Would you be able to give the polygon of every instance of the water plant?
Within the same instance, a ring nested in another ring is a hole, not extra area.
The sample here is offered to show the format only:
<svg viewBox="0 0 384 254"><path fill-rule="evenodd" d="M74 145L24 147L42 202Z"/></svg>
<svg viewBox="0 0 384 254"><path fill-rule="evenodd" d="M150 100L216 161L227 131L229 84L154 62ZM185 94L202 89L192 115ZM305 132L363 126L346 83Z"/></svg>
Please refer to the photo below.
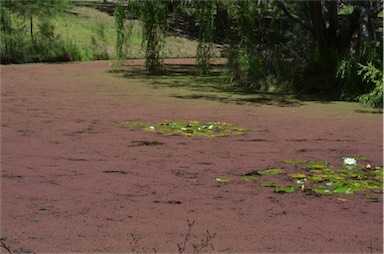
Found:
<svg viewBox="0 0 384 254"><path fill-rule="evenodd" d="M369 165L363 166L357 163L357 159L355 158L345 157L347 158L343 158L343 165L340 167L335 167L325 162L311 161L307 162L301 161L293 164L305 171L305 173L289 174L290 177L300 186L304 189L311 191L316 194L353 194L359 192L383 193L383 168ZM377 200L371 197L373 195L368 195L370 200Z"/></svg>
<svg viewBox="0 0 384 254"><path fill-rule="evenodd" d="M167 120L162 122L156 123L152 123L141 121L130 121L132 122L124 121L114 122L114 125L121 127L140 128L146 131L159 133L166 136L179 135L190 137L190 136L213 137L220 137L232 135L239 135L243 134L246 130L230 123L224 122L202 122L194 120L192 121L177 121Z"/></svg>
<svg viewBox="0 0 384 254"><path fill-rule="evenodd" d="M226 183L230 182L230 179L226 178L216 178L215 181L219 183Z"/></svg>
<svg viewBox="0 0 384 254"><path fill-rule="evenodd" d="M273 175L282 174L284 178L289 180L289 183L281 184L274 182L262 182L258 184L262 187L273 188L275 193L282 194L292 193L299 191L315 195L350 195L358 193L363 193L365 198L373 202L378 202L383 191L383 167L372 166L369 164L363 165L358 163L358 158L344 157L342 165L334 166L327 162L311 160L285 160L285 164L295 164L296 171L292 173L287 169L279 168L269 168L261 170L255 170L247 173L241 176L239 180L248 181L257 181L268 176L273 177ZM222 183L227 183L231 181L226 178L219 178L215 181ZM341 201L347 201L347 199L338 197L336 198ZM360 157L365 161L368 159L365 157Z"/></svg>

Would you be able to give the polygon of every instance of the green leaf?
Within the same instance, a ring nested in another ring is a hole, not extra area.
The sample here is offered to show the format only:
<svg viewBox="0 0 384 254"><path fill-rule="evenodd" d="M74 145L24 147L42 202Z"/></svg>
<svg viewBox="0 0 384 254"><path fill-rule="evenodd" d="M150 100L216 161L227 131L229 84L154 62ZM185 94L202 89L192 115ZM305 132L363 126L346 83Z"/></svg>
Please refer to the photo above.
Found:
<svg viewBox="0 0 384 254"><path fill-rule="evenodd" d="M269 175L278 174L284 171L283 169L279 168L273 168L269 169L257 171L255 173L259 175Z"/></svg>
<svg viewBox="0 0 384 254"><path fill-rule="evenodd" d="M261 183L260 186L265 187L278 187L278 184L276 183Z"/></svg>
<svg viewBox="0 0 384 254"><path fill-rule="evenodd" d="M275 188L275 192L281 194L289 193L293 193L295 190L296 189L292 187L288 187L286 188Z"/></svg>
<svg viewBox="0 0 384 254"><path fill-rule="evenodd" d="M300 174L289 174L290 177L297 179L302 179L307 177L305 176L307 175L303 174L298 173Z"/></svg>
<svg viewBox="0 0 384 254"><path fill-rule="evenodd" d="M309 161L305 160L284 160L284 163L291 164L301 164L306 163Z"/></svg>
<svg viewBox="0 0 384 254"><path fill-rule="evenodd" d="M318 194L332 194L332 192L330 190L326 189L313 189L312 191Z"/></svg>
<svg viewBox="0 0 384 254"><path fill-rule="evenodd" d="M303 166L303 168L314 169L323 169L328 167L329 165L329 163L328 162L314 161L308 161L306 165Z"/></svg>
<svg viewBox="0 0 384 254"><path fill-rule="evenodd" d="M353 192L350 188L344 187L339 187L333 190L334 193L343 194L353 194Z"/></svg>
<svg viewBox="0 0 384 254"><path fill-rule="evenodd" d="M219 183L226 183L230 182L230 179L226 178L216 178L215 181Z"/></svg>
<svg viewBox="0 0 384 254"><path fill-rule="evenodd" d="M374 202L378 202L379 201L379 197L374 195L365 195L365 198L369 200Z"/></svg>
<svg viewBox="0 0 384 254"><path fill-rule="evenodd" d="M241 180L248 181L252 181L257 180L257 178L253 176L244 176L240 178Z"/></svg>

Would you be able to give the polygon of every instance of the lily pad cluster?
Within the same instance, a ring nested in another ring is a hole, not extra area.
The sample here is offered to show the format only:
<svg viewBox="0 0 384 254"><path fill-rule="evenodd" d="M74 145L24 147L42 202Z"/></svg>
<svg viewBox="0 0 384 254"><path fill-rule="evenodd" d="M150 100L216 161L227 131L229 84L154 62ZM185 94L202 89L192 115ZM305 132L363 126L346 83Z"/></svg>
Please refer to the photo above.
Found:
<svg viewBox="0 0 384 254"><path fill-rule="evenodd" d="M332 166L328 162L305 160L285 160L285 164L294 164L296 169L295 173L288 173L285 169L279 168L271 168L263 170L255 170L244 175L240 179L246 181L255 181L267 175L272 175L283 174L291 180L288 184L282 185L275 182L262 182L258 184L263 187L273 188L275 193L283 194L286 193L292 193L296 191L302 191L318 195L344 194L348 195L358 193L364 193L366 198L373 201L378 201L379 197L383 192L383 167L370 166L369 164L365 165L358 164L356 158L343 158L344 162L342 166L338 167ZM231 179L223 178L216 178L217 183L229 183ZM340 200L344 201L346 199L338 198Z"/></svg>
<svg viewBox="0 0 384 254"><path fill-rule="evenodd" d="M312 161L301 161L297 162L291 161L284 161L287 163L295 164L296 168L302 170L296 174L289 174L290 177L295 180L292 186L298 186L303 189L306 189L318 194L353 194L359 192L367 192L381 194L383 191L383 168L381 167L372 166L368 164L364 166L357 163L357 160L353 158L344 158L344 164L340 167L335 167L326 162Z"/></svg>
<svg viewBox="0 0 384 254"><path fill-rule="evenodd" d="M222 122L211 122L189 121L173 121L168 120L158 123L152 123L140 121L126 122L128 121L117 122L113 123L117 126L124 127L137 128L141 128L149 132L154 132L162 134L166 136L178 135L189 136L216 137L220 137L232 135L240 135L244 133L245 129L241 128L230 123Z"/></svg>

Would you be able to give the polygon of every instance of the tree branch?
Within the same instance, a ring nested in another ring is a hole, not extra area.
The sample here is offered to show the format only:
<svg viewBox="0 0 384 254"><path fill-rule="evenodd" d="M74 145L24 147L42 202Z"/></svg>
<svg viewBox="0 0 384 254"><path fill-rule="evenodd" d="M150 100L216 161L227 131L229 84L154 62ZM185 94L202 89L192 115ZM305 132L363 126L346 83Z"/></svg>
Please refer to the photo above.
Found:
<svg viewBox="0 0 384 254"><path fill-rule="evenodd" d="M312 33L314 33L313 26L312 28L311 24L305 21L297 15L287 10L287 9L283 1L279 0L277 1L277 5L284 13L286 15L293 20L299 23L300 24Z"/></svg>
<svg viewBox="0 0 384 254"><path fill-rule="evenodd" d="M369 11L369 16L372 17L376 17L382 10L383 12L383 0L382 0L378 2L378 4Z"/></svg>

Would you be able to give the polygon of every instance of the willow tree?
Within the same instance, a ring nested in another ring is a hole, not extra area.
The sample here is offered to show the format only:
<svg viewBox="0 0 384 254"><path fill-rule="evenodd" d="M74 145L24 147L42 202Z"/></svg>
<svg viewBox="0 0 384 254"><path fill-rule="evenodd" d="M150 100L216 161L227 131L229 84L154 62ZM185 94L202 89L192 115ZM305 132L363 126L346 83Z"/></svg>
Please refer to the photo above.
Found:
<svg viewBox="0 0 384 254"><path fill-rule="evenodd" d="M167 1L141 1L141 20L143 23L143 36L142 45L145 49L145 58L146 60L145 65L147 69L150 73L156 73L160 71L163 67L163 62L161 59L161 55L165 42L165 37L167 29Z"/></svg>
<svg viewBox="0 0 384 254"><path fill-rule="evenodd" d="M124 54L123 49L124 42L126 39L125 26L124 28L125 11L123 6L120 5L115 8L114 15L115 19L116 37L116 51L117 59L119 60L123 59Z"/></svg>
<svg viewBox="0 0 384 254"><path fill-rule="evenodd" d="M214 21L215 1L199 1L197 6L198 12L199 37L197 49L197 62L201 70L202 74L208 74L210 67L210 61L212 54L212 47L214 27Z"/></svg>
<svg viewBox="0 0 384 254"><path fill-rule="evenodd" d="M126 58L127 54L127 48L129 45L130 38L132 34L132 23L130 22L126 23L126 15L127 7L122 5L118 5L115 9L114 14L115 19L116 37L116 43L115 45L117 62L115 67L120 68L121 66L121 61Z"/></svg>
<svg viewBox="0 0 384 254"><path fill-rule="evenodd" d="M228 6L233 20L232 33L228 33L230 46L229 51L228 64L230 68L230 74L231 82L236 81L241 84L256 80L259 73L263 72L261 62L260 64L261 58L258 54L256 31L257 29L256 25L258 16L258 8L254 1L248 0L237 1Z"/></svg>

